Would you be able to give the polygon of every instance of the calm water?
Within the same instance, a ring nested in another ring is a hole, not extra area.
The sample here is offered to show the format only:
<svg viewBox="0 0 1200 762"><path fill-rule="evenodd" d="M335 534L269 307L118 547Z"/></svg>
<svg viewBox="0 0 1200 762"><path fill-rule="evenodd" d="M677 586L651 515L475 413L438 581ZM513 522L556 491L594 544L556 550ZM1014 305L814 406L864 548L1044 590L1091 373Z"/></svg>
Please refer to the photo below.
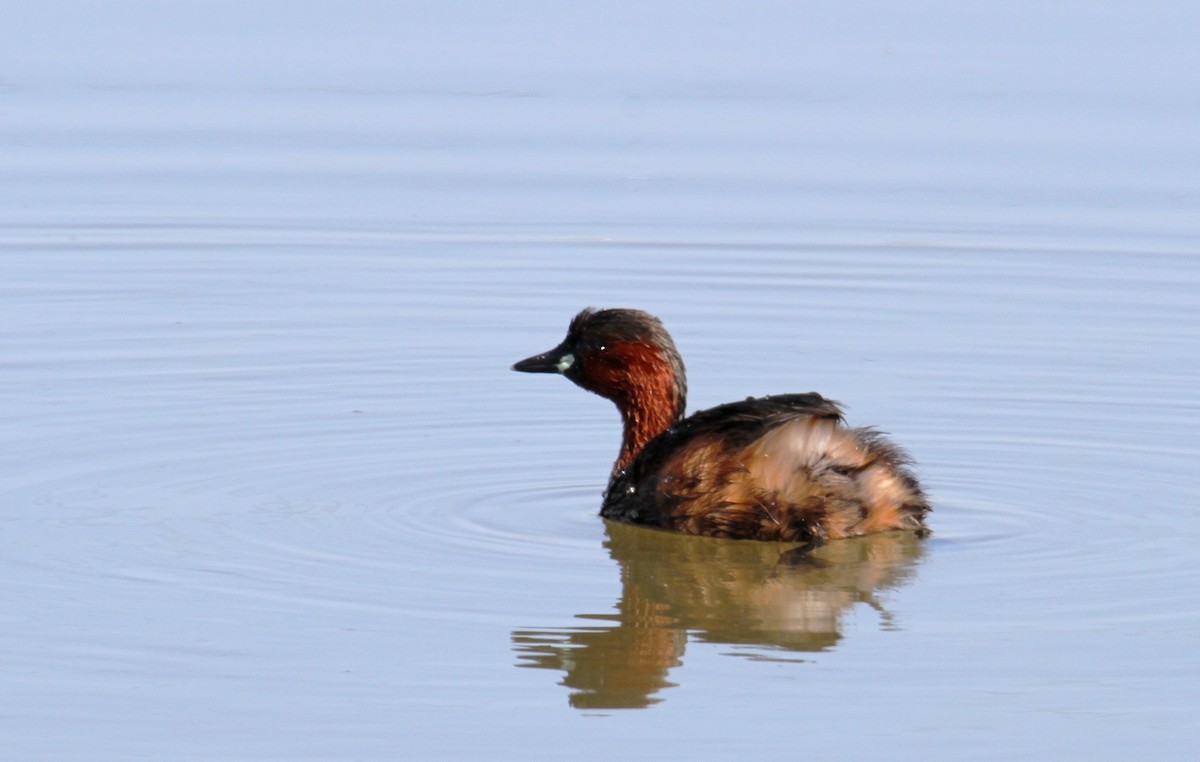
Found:
<svg viewBox="0 0 1200 762"><path fill-rule="evenodd" d="M1198 12L1164 3L973 9L947 4L826 7L634 4L567 10L528 5L255 4L179 7L133 2L110 7L47 3L12 13L0 44L0 601L0 755L7 759L242 759L981 758L1186 758L1200 741L1200 577L1194 554L1200 527L1200 126ZM930 539L888 535L829 544L808 563L781 564L779 547L663 535L604 523L595 515L620 432L612 405L559 379L510 373L512 361L556 344L572 314L584 305L644 307L665 319L688 363L692 410L752 394L817 390L846 403L852 423L878 425L913 452L935 504Z"/></svg>

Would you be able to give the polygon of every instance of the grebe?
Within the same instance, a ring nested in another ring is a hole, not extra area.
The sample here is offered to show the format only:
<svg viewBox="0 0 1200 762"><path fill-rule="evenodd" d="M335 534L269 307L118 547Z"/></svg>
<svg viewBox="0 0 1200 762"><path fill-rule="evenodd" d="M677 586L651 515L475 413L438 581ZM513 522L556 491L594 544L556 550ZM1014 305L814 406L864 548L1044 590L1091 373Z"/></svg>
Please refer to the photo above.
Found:
<svg viewBox="0 0 1200 762"><path fill-rule="evenodd" d="M685 417L686 381L683 361L660 319L638 309L586 309L573 318L564 341L550 351L516 362L512 370L534 373L559 373L584 388L616 403L625 433L603 500L601 515L609 519L704 536L820 544L828 540L890 530L924 531L924 516L931 508L909 465L908 455L872 428L846 428L839 404L814 392L770 396L725 404Z"/></svg>

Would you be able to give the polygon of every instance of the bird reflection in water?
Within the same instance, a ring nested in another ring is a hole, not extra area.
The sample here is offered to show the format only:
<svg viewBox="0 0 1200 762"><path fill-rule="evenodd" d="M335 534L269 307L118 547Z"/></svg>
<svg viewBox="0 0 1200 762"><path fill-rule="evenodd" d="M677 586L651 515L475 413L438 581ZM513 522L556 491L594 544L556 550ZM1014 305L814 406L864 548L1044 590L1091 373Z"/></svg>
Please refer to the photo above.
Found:
<svg viewBox="0 0 1200 762"><path fill-rule="evenodd" d="M860 602L877 611L885 628L893 627L891 615L876 599L877 592L901 585L911 577L922 552L922 541L911 532L893 532L831 542L810 553L775 543L717 540L658 531L607 521L607 550L621 567L623 591L613 613L576 615L596 625L556 629L517 630L511 635L519 666L565 671L563 684L572 690L568 703L577 708L639 708L661 701L660 690L677 685L667 679L671 670L679 666L689 638L712 643L747 646L747 656L795 660L794 653L827 651L840 642L843 613Z"/></svg>

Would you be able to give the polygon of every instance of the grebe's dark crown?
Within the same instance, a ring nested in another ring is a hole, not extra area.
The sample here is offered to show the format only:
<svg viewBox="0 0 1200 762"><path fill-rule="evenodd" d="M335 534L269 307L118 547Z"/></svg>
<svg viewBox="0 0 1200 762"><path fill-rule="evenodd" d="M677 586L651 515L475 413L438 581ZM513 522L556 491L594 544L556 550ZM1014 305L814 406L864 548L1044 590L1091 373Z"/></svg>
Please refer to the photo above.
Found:
<svg viewBox="0 0 1200 762"><path fill-rule="evenodd" d="M578 313L571 321L568 331L568 339L573 339L578 343L601 346L606 342L613 343L623 341L652 346L678 355L673 342L662 323L657 317L641 310L621 308L597 309L589 307Z"/></svg>

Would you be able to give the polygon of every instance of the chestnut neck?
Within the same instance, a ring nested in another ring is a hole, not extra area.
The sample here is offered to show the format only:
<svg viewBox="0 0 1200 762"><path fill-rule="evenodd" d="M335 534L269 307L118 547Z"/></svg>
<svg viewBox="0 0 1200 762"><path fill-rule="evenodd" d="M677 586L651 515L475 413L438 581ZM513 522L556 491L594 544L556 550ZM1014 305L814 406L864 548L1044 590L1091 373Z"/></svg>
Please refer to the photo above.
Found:
<svg viewBox="0 0 1200 762"><path fill-rule="evenodd" d="M686 403L686 385L682 363L675 352L641 344L623 343L607 349L620 357L622 363L607 367L601 362L589 380L591 389L613 401L621 414L623 425L622 445L613 469L613 475L628 467L650 440L684 418Z"/></svg>
<svg viewBox="0 0 1200 762"><path fill-rule="evenodd" d="M623 421L623 436L621 448L613 469L614 475L629 466L651 440L682 419L684 407L682 400L677 403L672 399L674 395L658 390L648 391L644 394L638 393L632 394L617 403Z"/></svg>

